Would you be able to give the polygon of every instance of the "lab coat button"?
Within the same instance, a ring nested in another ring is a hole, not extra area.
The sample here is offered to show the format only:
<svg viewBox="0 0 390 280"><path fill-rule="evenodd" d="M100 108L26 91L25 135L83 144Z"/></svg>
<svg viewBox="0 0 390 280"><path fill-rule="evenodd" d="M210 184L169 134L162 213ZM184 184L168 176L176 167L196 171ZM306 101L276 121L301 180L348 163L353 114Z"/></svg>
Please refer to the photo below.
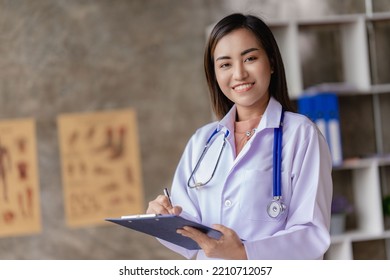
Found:
<svg viewBox="0 0 390 280"><path fill-rule="evenodd" d="M228 207L229 207L233 204L232 203L230 200L226 200L225 202L225 206Z"/></svg>

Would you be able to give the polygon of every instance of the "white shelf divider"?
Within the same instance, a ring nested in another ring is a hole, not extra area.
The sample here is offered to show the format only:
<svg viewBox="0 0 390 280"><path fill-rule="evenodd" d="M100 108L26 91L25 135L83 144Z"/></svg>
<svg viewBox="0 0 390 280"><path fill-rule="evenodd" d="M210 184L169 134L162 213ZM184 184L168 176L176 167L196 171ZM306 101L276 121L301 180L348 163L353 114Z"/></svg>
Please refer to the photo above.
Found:
<svg viewBox="0 0 390 280"><path fill-rule="evenodd" d="M353 260L353 252L352 243L348 240L344 240L344 241L336 243L332 243L329 249L326 254L326 259L333 260Z"/></svg>
<svg viewBox="0 0 390 280"><path fill-rule="evenodd" d="M371 86L370 68L367 36L366 29L365 18L362 16L358 16L355 21L346 23L341 25L342 43L342 49L343 65L345 78L345 82L354 86L360 91L368 91Z"/></svg>
<svg viewBox="0 0 390 280"><path fill-rule="evenodd" d="M295 98L299 97L303 90L302 71L300 65L300 58L298 48L299 45L298 40L298 26L293 22L288 23L290 24L284 25L274 25L270 24L273 33L278 44L284 63L288 88L290 97L294 99Z"/></svg>
<svg viewBox="0 0 390 280"><path fill-rule="evenodd" d="M379 165L375 162L367 167L353 170L353 180L355 207L355 211L358 218L358 230L362 232L376 234L380 234L384 232L384 227L382 207L382 202L380 189Z"/></svg>

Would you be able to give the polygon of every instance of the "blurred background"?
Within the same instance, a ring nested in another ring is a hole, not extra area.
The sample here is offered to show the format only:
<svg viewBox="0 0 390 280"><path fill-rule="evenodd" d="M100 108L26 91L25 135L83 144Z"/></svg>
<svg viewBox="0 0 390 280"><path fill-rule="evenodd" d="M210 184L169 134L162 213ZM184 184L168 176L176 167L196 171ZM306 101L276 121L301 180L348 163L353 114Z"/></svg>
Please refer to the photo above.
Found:
<svg viewBox="0 0 390 280"><path fill-rule="evenodd" d="M240 12L255 14L277 26L276 21L286 24L290 21L372 13L390 13L390 2L385 0L368 1L360 0L248 0L244 1L224 0L26 0L0 0L0 121L32 117L36 123L37 167L39 174L41 221L41 231L35 234L7 235L0 237L0 259L181 259L151 237L116 226L107 224L71 228L66 225L57 118L60 114L98 112L131 108L136 112L144 207L161 192L163 186L169 186L182 152L189 138L197 128L211 121L212 115L203 69L203 55L207 28L229 13ZM374 102L381 104L380 119L389 120L389 90L385 88L378 95L371 92L344 94L339 98L344 158L390 153L388 129L384 122L379 122L382 142L377 140ZM299 44L303 89L330 81L341 82L344 78L340 58L342 51L338 43L339 37L334 24L324 27L314 24L302 28ZM373 84L390 84L389 54L390 17L386 17L373 27L379 32L376 38L382 45L376 53L375 71L371 71L370 78ZM388 237L385 226L380 230L386 232L378 238L367 238L364 244L352 244L355 258L388 258L387 243ZM352 176L349 168L335 169L336 190L354 200ZM388 162L378 169L381 183L389 176ZM346 225L351 228L358 227L356 216L352 215ZM380 182L379 187L382 196L387 191Z"/></svg>

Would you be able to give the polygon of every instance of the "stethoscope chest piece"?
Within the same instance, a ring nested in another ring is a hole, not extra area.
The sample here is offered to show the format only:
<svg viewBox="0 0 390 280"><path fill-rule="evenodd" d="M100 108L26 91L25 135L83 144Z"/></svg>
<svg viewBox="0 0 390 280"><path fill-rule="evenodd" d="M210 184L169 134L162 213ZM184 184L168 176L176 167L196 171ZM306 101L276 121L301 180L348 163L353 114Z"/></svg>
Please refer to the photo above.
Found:
<svg viewBox="0 0 390 280"><path fill-rule="evenodd" d="M286 207L280 200L274 200L268 205L267 209L268 215L272 218L276 218L282 214L285 211Z"/></svg>

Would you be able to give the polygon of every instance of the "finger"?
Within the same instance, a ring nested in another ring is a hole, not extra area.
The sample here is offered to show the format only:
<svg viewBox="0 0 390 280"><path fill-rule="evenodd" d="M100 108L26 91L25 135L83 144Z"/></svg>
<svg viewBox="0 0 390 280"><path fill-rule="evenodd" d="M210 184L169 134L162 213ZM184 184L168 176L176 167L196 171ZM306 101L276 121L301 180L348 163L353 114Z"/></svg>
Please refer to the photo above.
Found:
<svg viewBox="0 0 390 280"><path fill-rule="evenodd" d="M200 231L190 227L185 227L182 229L177 231L180 232L184 236L188 237L195 241L204 252L206 256L213 257L216 253L215 249L216 250L218 250L219 244L221 241L221 239L218 240L210 237L206 234Z"/></svg>
<svg viewBox="0 0 390 280"><path fill-rule="evenodd" d="M212 228L217 230L221 232L223 234L221 235L227 236L231 236L235 235L235 232L231 229L220 224L215 224L211 226L213 227Z"/></svg>
<svg viewBox="0 0 390 280"><path fill-rule="evenodd" d="M199 246L203 248L209 244L211 240L215 241L215 240L211 238L206 234L192 227L185 226L183 229L179 229L178 232L179 233L184 236L192 239L199 244Z"/></svg>
<svg viewBox="0 0 390 280"><path fill-rule="evenodd" d="M148 209L147 207L146 213L149 214L168 214L168 210L166 209L161 205L153 201L154 202L149 202Z"/></svg>
<svg viewBox="0 0 390 280"><path fill-rule="evenodd" d="M169 201L165 201L166 197L160 195L154 200L149 202L147 211L146 212L146 213L151 214L169 214L169 210L172 208L169 203Z"/></svg>
<svg viewBox="0 0 390 280"><path fill-rule="evenodd" d="M218 240L230 242L234 242L236 244L242 244L242 241L236 232L230 228L224 226L219 224L216 224L212 225L212 228L217 230L221 232L222 233L222 237Z"/></svg>
<svg viewBox="0 0 390 280"><path fill-rule="evenodd" d="M160 204L165 208L167 209L171 209L172 207L172 206L167 196L163 195L159 195L156 199L156 201Z"/></svg>
<svg viewBox="0 0 390 280"><path fill-rule="evenodd" d="M213 223L212 228L219 231L224 234L229 232L230 230L230 229L220 224L214 224Z"/></svg>
<svg viewBox="0 0 390 280"><path fill-rule="evenodd" d="M175 206L169 210L169 213L173 215L178 215L176 216L180 215L181 211L182 213L182 207L178 206Z"/></svg>

